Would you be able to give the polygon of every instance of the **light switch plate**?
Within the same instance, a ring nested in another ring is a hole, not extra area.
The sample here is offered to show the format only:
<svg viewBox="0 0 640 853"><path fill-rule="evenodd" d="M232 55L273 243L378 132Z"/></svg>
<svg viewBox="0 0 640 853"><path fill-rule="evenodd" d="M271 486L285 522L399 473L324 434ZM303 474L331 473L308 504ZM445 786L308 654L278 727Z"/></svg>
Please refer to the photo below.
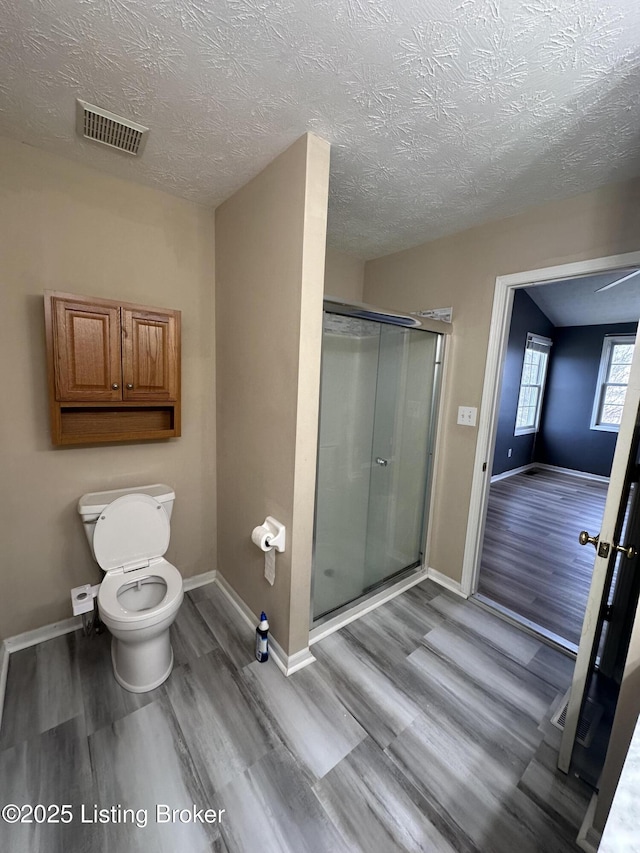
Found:
<svg viewBox="0 0 640 853"><path fill-rule="evenodd" d="M466 407L460 406L458 409L458 414L457 423L460 425L475 427L477 420L477 407Z"/></svg>

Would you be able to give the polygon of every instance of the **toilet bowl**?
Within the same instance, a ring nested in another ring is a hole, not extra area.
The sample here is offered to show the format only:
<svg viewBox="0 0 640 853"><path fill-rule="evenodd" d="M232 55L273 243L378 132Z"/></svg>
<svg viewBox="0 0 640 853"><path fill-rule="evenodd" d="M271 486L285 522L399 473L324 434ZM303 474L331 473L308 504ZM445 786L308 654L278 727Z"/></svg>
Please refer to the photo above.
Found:
<svg viewBox="0 0 640 853"><path fill-rule="evenodd" d="M173 660L169 629L175 619L183 599L183 582L179 571L164 558L170 539L170 517L175 494L166 486L156 485L84 495L77 504L94 557L106 574L97 593L100 617L112 635L111 652L114 676L119 684L128 691L138 693L150 691L164 682L172 670Z"/></svg>

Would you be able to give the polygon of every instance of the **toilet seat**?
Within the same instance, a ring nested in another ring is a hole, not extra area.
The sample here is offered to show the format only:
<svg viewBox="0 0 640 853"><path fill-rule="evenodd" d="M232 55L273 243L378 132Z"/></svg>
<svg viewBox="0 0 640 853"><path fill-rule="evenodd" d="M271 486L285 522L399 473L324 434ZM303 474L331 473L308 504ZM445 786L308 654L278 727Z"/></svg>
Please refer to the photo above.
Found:
<svg viewBox="0 0 640 853"><path fill-rule="evenodd" d="M130 627L134 629L149 627L165 619L168 613L180 606L183 596L183 581L179 571L162 557L151 561L149 565L134 571L111 571L106 574L98 591L98 605L104 621L116 623L120 628ZM166 584L165 596L157 606L143 611L127 610L117 597L122 587L138 581L152 581L153 578L158 578Z"/></svg>
<svg viewBox="0 0 640 853"><path fill-rule="evenodd" d="M122 570L126 573L149 565L153 559L162 557L167 551L170 538L170 524L168 516L162 504L147 494L138 493L121 496L105 507L96 521L93 537L94 552L97 562L106 573Z"/></svg>
<svg viewBox="0 0 640 853"><path fill-rule="evenodd" d="M183 582L179 571L164 559L170 537L170 522L163 505L148 494L137 493L122 495L104 508L96 522L93 541L95 556L105 575L98 592L98 604L104 622L125 629L137 630L150 627L161 622L178 609L183 599ZM156 606L143 610L128 610L117 597L123 587L140 582L153 582L154 577L166 584L165 594Z"/></svg>

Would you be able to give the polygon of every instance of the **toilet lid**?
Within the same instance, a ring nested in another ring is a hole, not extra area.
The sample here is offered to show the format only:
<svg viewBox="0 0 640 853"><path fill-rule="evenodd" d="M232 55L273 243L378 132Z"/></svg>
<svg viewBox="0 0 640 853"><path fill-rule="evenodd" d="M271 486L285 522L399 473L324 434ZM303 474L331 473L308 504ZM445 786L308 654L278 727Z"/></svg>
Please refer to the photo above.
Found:
<svg viewBox="0 0 640 853"><path fill-rule="evenodd" d="M143 494L128 494L114 500L102 512L96 522L93 539L94 550L97 561L103 570L108 571L122 568L133 569L146 565L152 558L164 556L168 547L170 538L170 522L164 507L151 496Z"/></svg>

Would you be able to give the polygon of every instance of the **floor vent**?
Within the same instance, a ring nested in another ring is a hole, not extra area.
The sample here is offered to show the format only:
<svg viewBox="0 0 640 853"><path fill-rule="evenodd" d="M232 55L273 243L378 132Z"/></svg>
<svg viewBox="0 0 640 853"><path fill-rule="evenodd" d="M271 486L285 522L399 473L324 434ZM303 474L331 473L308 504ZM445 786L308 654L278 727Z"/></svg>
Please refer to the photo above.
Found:
<svg viewBox="0 0 640 853"><path fill-rule="evenodd" d="M77 130L80 136L109 146L120 151L134 155L140 155L144 148L149 130L150 129L98 107L77 99Z"/></svg>
<svg viewBox="0 0 640 853"><path fill-rule="evenodd" d="M580 744L588 748L591 744L599 722L603 713L603 706L590 699L587 699L584 706L582 715L578 724L576 741ZM551 723L560 730L564 730L569 701L570 691L567 691L566 695L556 711L551 718Z"/></svg>

